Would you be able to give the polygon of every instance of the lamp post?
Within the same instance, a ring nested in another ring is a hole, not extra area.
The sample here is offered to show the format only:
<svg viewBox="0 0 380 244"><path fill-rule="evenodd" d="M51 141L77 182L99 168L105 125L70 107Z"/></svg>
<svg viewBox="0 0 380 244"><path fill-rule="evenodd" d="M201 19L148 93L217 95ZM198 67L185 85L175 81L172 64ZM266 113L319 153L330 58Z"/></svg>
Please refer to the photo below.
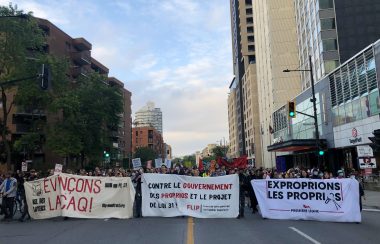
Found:
<svg viewBox="0 0 380 244"><path fill-rule="evenodd" d="M291 70L287 69L282 71L285 72L296 72L305 71L310 72L311 85L312 95L312 99L309 100L313 103L313 116L306 114L297 111L298 113L303 114L307 116L312 117L314 120L315 129L315 133L316 153L318 165L319 168L321 165L321 161L319 153L320 149L319 134L318 124L317 113L317 108L316 104L315 91L313 74L313 70L312 66L311 55L309 55L309 69L301 70Z"/></svg>

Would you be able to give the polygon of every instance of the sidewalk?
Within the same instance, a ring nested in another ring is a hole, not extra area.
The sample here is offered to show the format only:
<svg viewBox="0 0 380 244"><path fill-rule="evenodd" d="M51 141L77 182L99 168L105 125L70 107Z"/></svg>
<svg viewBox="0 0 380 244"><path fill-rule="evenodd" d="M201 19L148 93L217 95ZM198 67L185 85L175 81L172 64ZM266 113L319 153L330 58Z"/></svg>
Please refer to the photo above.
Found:
<svg viewBox="0 0 380 244"><path fill-rule="evenodd" d="M376 191L365 190L365 196L366 200L363 199L362 205L363 203L363 208L372 209L380 209L380 192Z"/></svg>

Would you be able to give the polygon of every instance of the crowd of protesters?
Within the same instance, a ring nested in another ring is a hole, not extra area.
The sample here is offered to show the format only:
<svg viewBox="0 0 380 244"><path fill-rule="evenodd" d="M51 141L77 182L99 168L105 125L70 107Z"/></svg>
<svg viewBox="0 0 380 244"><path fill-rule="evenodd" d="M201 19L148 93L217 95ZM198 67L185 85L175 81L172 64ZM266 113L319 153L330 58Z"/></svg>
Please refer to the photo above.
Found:
<svg viewBox="0 0 380 244"><path fill-rule="evenodd" d="M68 169L64 173L86 176L111 177L131 177L133 183L136 191L135 202L136 217L142 217L141 210L142 199L141 188L141 176L144 172L148 173L167 174L173 174L200 177L215 177L235 174L239 174L239 214L238 218L244 217L244 209L247 205L252 209L252 213L256 213L258 203L254 191L250 182L254 179L293 179L297 178L324 179L356 178L360 183L360 209L362 209L361 202L361 197L365 195L358 172L351 170L340 169L334 175L331 171L314 168L310 169L300 168L292 168L284 172L279 172L275 169L254 168L250 166L243 168L228 168L224 166L220 166L213 161L207 168L192 166L194 167L187 167L177 164L173 168L169 168L164 165L158 168L149 168L134 170L115 167L107 170L96 166L93 170L87 170L81 169L76 171ZM32 169L28 172L17 171L14 175L10 172L3 174L0 173L0 197L2 197L2 202L0 210L0 215L4 213L4 220L12 220L14 211L14 202L18 201L22 214L18 221L23 221L27 217L30 219L28 212L23 182L30 181L54 175L54 170L52 169L45 172L40 171L38 172Z"/></svg>

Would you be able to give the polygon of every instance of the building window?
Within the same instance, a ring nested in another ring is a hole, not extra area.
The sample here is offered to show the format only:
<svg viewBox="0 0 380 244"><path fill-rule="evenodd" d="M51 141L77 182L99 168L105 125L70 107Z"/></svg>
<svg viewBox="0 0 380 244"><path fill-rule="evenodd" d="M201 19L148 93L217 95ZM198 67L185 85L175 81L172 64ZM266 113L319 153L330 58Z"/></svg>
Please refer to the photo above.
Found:
<svg viewBox="0 0 380 244"><path fill-rule="evenodd" d="M248 17L247 19L246 17L247 24L253 24L253 18L252 17Z"/></svg>
<svg viewBox="0 0 380 244"><path fill-rule="evenodd" d="M323 47L323 51L333 51L337 50L337 40L335 39L325 39L327 40L322 40Z"/></svg>
<svg viewBox="0 0 380 244"><path fill-rule="evenodd" d="M247 27L247 33L253 33L254 31L254 30L253 26L249 26L251 27Z"/></svg>
<svg viewBox="0 0 380 244"><path fill-rule="evenodd" d="M329 73L337 67L339 66L339 61L337 60L327 60L329 61L325 61L324 64L324 68L326 73Z"/></svg>
<svg viewBox="0 0 380 244"><path fill-rule="evenodd" d="M249 43L250 42L254 42L255 38L254 40L254 36L249 36L247 38Z"/></svg>
<svg viewBox="0 0 380 244"><path fill-rule="evenodd" d="M333 0L319 0L319 8L321 9L325 9L334 8L334 4Z"/></svg>
<svg viewBox="0 0 380 244"><path fill-rule="evenodd" d="M330 18L328 19L321 19L320 22L321 26L321 30L325 30L334 29L336 28L335 24L335 20L334 18Z"/></svg>
<svg viewBox="0 0 380 244"><path fill-rule="evenodd" d="M255 51L255 45L248 45L248 51L251 52Z"/></svg>
<svg viewBox="0 0 380 244"><path fill-rule="evenodd" d="M135 134L136 134L137 137L138 135L138 131L137 130Z"/></svg>
<svg viewBox="0 0 380 244"><path fill-rule="evenodd" d="M253 14L252 8L248 8L247 10L246 8L246 15L250 15Z"/></svg>

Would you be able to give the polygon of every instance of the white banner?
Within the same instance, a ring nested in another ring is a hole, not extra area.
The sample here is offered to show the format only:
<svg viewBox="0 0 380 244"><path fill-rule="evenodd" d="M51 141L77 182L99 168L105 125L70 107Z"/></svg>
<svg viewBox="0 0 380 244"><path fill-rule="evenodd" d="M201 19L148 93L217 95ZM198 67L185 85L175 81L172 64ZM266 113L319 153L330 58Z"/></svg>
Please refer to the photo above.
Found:
<svg viewBox="0 0 380 244"><path fill-rule="evenodd" d="M131 179L126 177L95 177L81 176L65 174L51 176L47 178L24 183L29 213L33 219L42 219L63 216L79 218L131 218L133 215L133 206L135 194Z"/></svg>
<svg viewBox="0 0 380 244"><path fill-rule="evenodd" d="M361 215L359 205L359 183L354 179L340 179L322 180L300 179L269 179L265 180L251 180L258 201L261 213L263 218L276 219L311 220L341 222L361 222Z"/></svg>
<svg viewBox="0 0 380 244"><path fill-rule="evenodd" d="M143 216L161 216L165 217L184 216L191 216L201 218L234 218L238 216L239 210L239 182L237 174L218 177L207 177L207 178L178 175L160 174L143 174L142 179L142 212Z"/></svg>

